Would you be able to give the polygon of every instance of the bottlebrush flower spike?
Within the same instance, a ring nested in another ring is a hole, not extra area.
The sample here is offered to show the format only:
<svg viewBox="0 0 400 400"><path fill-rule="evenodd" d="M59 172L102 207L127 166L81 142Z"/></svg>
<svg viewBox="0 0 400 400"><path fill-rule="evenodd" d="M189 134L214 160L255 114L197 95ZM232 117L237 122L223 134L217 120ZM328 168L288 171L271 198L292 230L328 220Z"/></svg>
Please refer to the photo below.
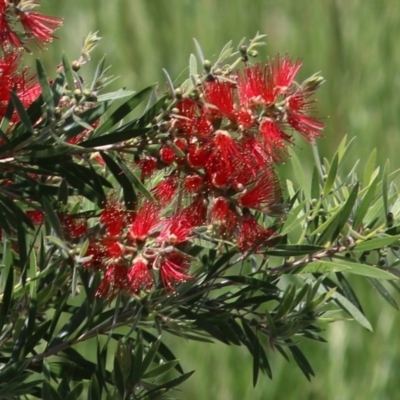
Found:
<svg viewBox="0 0 400 400"><path fill-rule="evenodd" d="M13 30L7 17L9 15L7 11L9 6L7 0L0 0L0 45L3 49L10 45L14 47L22 47L23 45L22 41L20 40L18 36Z"/></svg>
<svg viewBox="0 0 400 400"><path fill-rule="evenodd" d="M193 277L186 273L189 266L188 260L179 254L173 253L163 257L159 262L159 269L161 280L165 289L168 291L174 291L176 284L184 282Z"/></svg>
<svg viewBox="0 0 400 400"><path fill-rule="evenodd" d="M160 214L160 209L154 204L148 201L145 201L141 208L137 212L136 218L132 224L129 231L129 235L131 239L142 242L145 241L150 234L151 233L151 229L155 226Z"/></svg>
<svg viewBox="0 0 400 400"><path fill-rule="evenodd" d="M210 216L211 222L213 227L217 229L222 237L228 237L232 236L237 226L238 222L237 216L235 212L231 208L226 198L220 196L214 200L211 211Z"/></svg>
<svg viewBox="0 0 400 400"><path fill-rule="evenodd" d="M268 244L269 239L274 235L274 232L265 228L258 223L248 209L243 209L243 214L241 223L239 229L237 240L237 246L241 252L250 251L256 251L260 246Z"/></svg>
<svg viewBox="0 0 400 400"><path fill-rule="evenodd" d="M177 188L177 175L173 175L164 178L152 191L152 193L156 200L163 206L167 205L173 198Z"/></svg>
<svg viewBox="0 0 400 400"><path fill-rule="evenodd" d="M282 57L278 54L273 60L268 63L268 65L274 86L275 94L278 95L286 93L292 84L296 75L302 64L301 59L293 62L289 56Z"/></svg>
<svg viewBox="0 0 400 400"><path fill-rule="evenodd" d="M210 107L208 108L208 112L211 118L211 119L225 117L233 121L236 119L236 113L234 99L233 88L234 88L233 84L229 82L212 81L210 82L205 82L203 87L206 103L209 103L216 108Z"/></svg>
<svg viewBox="0 0 400 400"><path fill-rule="evenodd" d="M275 97L274 84L271 76L268 72L268 69L260 64L256 64L249 67L245 67L244 70L239 72L237 80L237 85L239 101L242 106L251 107L262 105L271 105L275 103L276 95Z"/></svg>
<svg viewBox="0 0 400 400"><path fill-rule="evenodd" d="M305 93L298 91L286 99L287 118L287 122L309 142L313 142L315 138L321 137L321 132L324 128L324 124L317 120L317 119L305 114L312 108L312 104L316 101L310 100L312 101L307 100L312 93Z"/></svg>
<svg viewBox="0 0 400 400"><path fill-rule="evenodd" d="M243 191L238 197L238 202L241 207L247 207L264 212L268 212L269 208L279 200L280 196L279 182L274 172L270 167L258 173L255 178L249 181L246 188Z"/></svg>
<svg viewBox="0 0 400 400"><path fill-rule="evenodd" d="M263 118L260 124L259 130L260 134L259 141L268 157L274 162L282 162L287 156L286 147L287 149L287 144L293 144L292 137L281 130L275 121L269 118Z"/></svg>
<svg viewBox="0 0 400 400"><path fill-rule="evenodd" d="M105 207L100 216L100 221L104 224L108 234L112 237L116 237L121 235L123 230L125 227L128 220L128 215L127 211L123 205L118 203L117 201L112 200L107 202Z"/></svg>
<svg viewBox="0 0 400 400"><path fill-rule="evenodd" d="M127 269L124 264L115 264L113 263L108 266L103 278L103 279L96 292L96 296L105 297L113 297L117 292L125 290L129 287L129 282L128 278Z"/></svg>
<svg viewBox="0 0 400 400"><path fill-rule="evenodd" d="M154 283L153 274L152 276L151 267L148 260L147 260L141 256L137 256L133 261L127 275L129 286L132 292L136 294L143 290L149 290L153 287Z"/></svg>
<svg viewBox="0 0 400 400"><path fill-rule="evenodd" d="M18 71L21 58L21 54L15 51L4 54L0 61L0 78L1 82L0 89L0 117L3 117L10 99L10 91L15 90L17 95L26 109L41 93L40 85L34 82L34 76L29 76L26 69L22 71ZM12 118L13 122L17 122L19 118L17 114L15 113Z"/></svg>
<svg viewBox="0 0 400 400"><path fill-rule="evenodd" d="M149 177L156 171L157 167L157 160L153 157L147 156L137 162L137 164L141 169L141 175L140 179L143 180Z"/></svg>
<svg viewBox="0 0 400 400"><path fill-rule="evenodd" d="M16 8L17 13L20 22L28 36L33 38L41 48L47 42L51 41L54 37L53 34L55 30L61 26L62 20L59 18L47 16L31 11L39 5L31 0L21 0Z"/></svg>

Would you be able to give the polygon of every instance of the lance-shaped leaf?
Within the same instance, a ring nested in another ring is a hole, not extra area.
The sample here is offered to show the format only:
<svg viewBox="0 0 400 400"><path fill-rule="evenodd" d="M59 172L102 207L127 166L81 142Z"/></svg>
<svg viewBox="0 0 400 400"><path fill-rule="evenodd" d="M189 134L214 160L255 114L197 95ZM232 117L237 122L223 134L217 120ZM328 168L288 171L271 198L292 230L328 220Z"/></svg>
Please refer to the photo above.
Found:
<svg viewBox="0 0 400 400"><path fill-rule="evenodd" d="M134 95L115 110L96 130L93 135L93 137L101 136L102 134L106 132L110 129L115 125L121 121L137 107L148 95L153 89L153 86L149 86Z"/></svg>

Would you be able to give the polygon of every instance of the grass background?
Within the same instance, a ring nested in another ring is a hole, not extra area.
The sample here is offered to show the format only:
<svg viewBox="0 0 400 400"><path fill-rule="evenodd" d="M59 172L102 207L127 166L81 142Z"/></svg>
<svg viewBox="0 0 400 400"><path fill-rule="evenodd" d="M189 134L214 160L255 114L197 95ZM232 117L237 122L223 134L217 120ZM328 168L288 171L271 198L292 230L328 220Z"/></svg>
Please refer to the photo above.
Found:
<svg viewBox="0 0 400 400"><path fill-rule="evenodd" d="M53 71L61 57L61 50L65 49L70 59L77 58L83 37L90 31L98 31L103 38L101 46L93 55L93 62L86 68L88 77L99 59L106 52L113 75L122 77L113 85L137 90L156 81L165 84L161 69L166 68L174 78L188 65L189 54L194 51L193 36L200 42L207 57L213 59L227 41L232 40L236 43L244 36L251 39L257 31L268 34L266 48L262 50L262 56L287 52L295 58L302 57L304 64L299 77L304 78L320 70L327 81L320 91L318 107L326 122L325 138L319 141L320 153L330 158L345 133L356 139L344 169L348 170L360 159L359 173L373 148L378 148L378 163L382 165L389 157L392 169L400 167L399 151L400 139L400 52L398 40L400 33L400 2L392 0L250 0L60 0L56 1L42 0L42 12L64 18L64 27L57 32L62 40L54 42L44 56L47 69ZM374 333L367 332L352 322L340 322L328 327L325 336L329 344L303 343L302 347L312 363L317 375L309 384L293 364L289 364L276 354L270 354L275 379L261 378L256 388L251 388L252 360L244 349L223 346L219 344L207 345L178 341L170 343L186 370L196 369L196 373L183 387L182 399L200 400L205 399L234 400L244 399L387 400L397 398L400 388L400 342L399 337L400 315L380 299L372 288L356 281L356 290L375 329ZM299 143L299 153L303 163L311 165L313 161L306 145Z"/></svg>

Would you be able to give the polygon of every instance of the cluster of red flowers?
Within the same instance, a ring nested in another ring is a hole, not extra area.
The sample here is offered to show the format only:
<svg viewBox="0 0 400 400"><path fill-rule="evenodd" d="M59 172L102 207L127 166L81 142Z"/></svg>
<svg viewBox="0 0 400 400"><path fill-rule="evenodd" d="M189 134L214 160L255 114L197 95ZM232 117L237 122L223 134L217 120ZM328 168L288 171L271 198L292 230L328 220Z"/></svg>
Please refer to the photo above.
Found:
<svg viewBox="0 0 400 400"><path fill-rule="evenodd" d="M30 39L34 40L38 44L41 49L44 44L52 39L54 30L60 26L62 21L58 18L46 16L33 11L39 4L31 0L0 0L0 46L2 50L2 54L0 58L0 78L1 82L0 95L0 118L4 116L10 97L10 91L14 90L26 108L27 108L40 93L40 86L28 72L26 68L20 69L21 61L21 52L26 50ZM14 123L18 116L14 115Z"/></svg>
<svg viewBox="0 0 400 400"><path fill-rule="evenodd" d="M83 260L85 267L103 271L103 280L98 290L98 295L109 296L120 290L136 294L162 285L167 291L174 291L177 284L191 278L188 271L191 263L190 250L194 238L208 240L220 246L236 246L241 253L256 252L269 245L276 232L258 222L257 212L273 217L282 213L281 193L274 166L287 158L287 146L293 144L292 132L296 131L310 142L319 137L324 124L309 115L314 101L310 99L318 85L311 80L300 85L294 80L301 66L301 61L293 61L288 57L278 56L264 64L248 65L246 57L242 70L224 73L206 69L205 75L196 77L198 83L189 90L178 87L171 96L169 106L154 121L151 133L140 144L141 153L134 163L153 198L139 198L134 211L128 211L115 198L107 203L99 218L102 229L90 229L87 217L76 218L66 213L59 213L59 218L66 240L82 242L86 238L90 238L89 247ZM62 23L59 19L45 16L33 11L38 4L31 0L0 0L0 44L3 51L0 61L0 118L5 115L10 98L10 91L14 90L26 108L40 93L40 85L24 70L20 71L20 55L31 38L41 47L53 37L53 31ZM70 108L75 100L66 95L60 99L59 108ZM91 134L89 129L67 141L77 144ZM28 213L34 223L41 223L42 215L35 210ZM15 112L11 122L17 121L19 116Z"/></svg>
<svg viewBox="0 0 400 400"><path fill-rule="evenodd" d="M188 255L191 239L200 237L236 245L241 252L257 252L261 246L268 246L275 233L258 222L254 211L274 216L280 212L281 193L273 165L286 159L287 147L293 143L291 132L297 131L309 142L319 137L324 125L309 114L315 87L308 84L300 85L293 81L301 65L300 61L292 62L291 58L279 56L265 64L245 65L243 69L228 76L209 75L187 96L182 96L178 89L173 98L174 106L160 124L154 126L154 134L162 130L158 151L145 150L135 166L141 170L141 178L151 189L154 201L142 198L134 212L129 213L114 201L106 206L100 217L106 233L91 240L87 255L91 257L85 266L104 271L104 278L98 290L99 295L107 296L121 290L133 293L149 290L159 283L172 292L176 284L189 279L188 270L191 260Z"/></svg>

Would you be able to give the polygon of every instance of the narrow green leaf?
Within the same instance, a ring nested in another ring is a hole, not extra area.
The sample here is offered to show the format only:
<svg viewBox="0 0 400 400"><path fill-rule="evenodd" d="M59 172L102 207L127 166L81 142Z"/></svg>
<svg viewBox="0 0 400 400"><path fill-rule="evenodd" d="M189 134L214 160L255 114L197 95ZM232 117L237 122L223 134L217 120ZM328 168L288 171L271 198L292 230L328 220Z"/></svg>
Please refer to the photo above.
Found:
<svg viewBox="0 0 400 400"><path fill-rule="evenodd" d="M155 200L151 193L149 192L145 186L139 179L135 174L133 174L127 166L125 162L118 157L117 159L117 163L118 165L125 174L126 176L137 190L146 198L153 203Z"/></svg>
<svg viewBox="0 0 400 400"><path fill-rule="evenodd" d="M276 311L274 315L274 320L276 321L283 317L293 309L295 296L296 292L296 286L291 284L286 288L286 289L283 295L282 299L280 303L277 307Z"/></svg>
<svg viewBox="0 0 400 400"><path fill-rule="evenodd" d="M39 82L41 87L43 100L46 104L47 114L48 112L48 117L50 118L54 117L54 107L55 109L52 93L48 79L42 64L41 63L39 59L36 59L36 68Z"/></svg>
<svg viewBox="0 0 400 400"><path fill-rule="evenodd" d="M89 383L88 394L88 400L97 400L101 399L101 393L98 381L96 375L97 374L93 374L91 378Z"/></svg>
<svg viewBox="0 0 400 400"><path fill-rule="evenodd" d="M291 161L295 175L300 186L308 199L310 198L311 188L309 179L307 179L304 173L303 167L298 157L294 151L291 151Z"/></svg>
<svg viewBox="0 0 400 400"><path fill-rule="evenodd" d="M362 312L352 303L345 297L338 292L336 291L333 295L332 297L336 299L339 305L353 317L356 322L357 320L357 322L368 330L372 332L373 331L372 327L370 323Z"/></svg>
<svg viewBox="0 0 400 400"><path fill-rule="evenodd" d="M158 352L165 360L170 361L175 361L176 359L175 355L174 355L168 347L162 342L160 342ZM142 335L145 340L150 343L154 342L154 341L158 340L155 336L150 333L146 331L142 331ZM182 368L178 362L175 367L175 368L178 372L182 374L184 373Z"/></svg>
<svg viewBox="0 0 400 400"><path fill-rule="evenodd" d="M45 214L46 221L48 221L55 234L56 234L58 238L63 238L63 234L60 222L56 212L54 210L50 202L47 198L43 196L41 200L41 201Z"/></svg>
<svg viewBox="0 0 400 400"><path fill-rule="evenodd" d="M66 54L63 51L62 57L62 61L64 72L67 82L68 88L70 91L74 91L75 87L73 72L69 61Z"/></svg>
<svg viewBox="0 0 400 400"><path fill-rule="evenodd" d="M255 387L257 383L259 373L260 363L260 353L261 347L258 339L256 335L256 338L253 349L253 387Z"/></svg>
<svg viewBox="0 0 400 400"><path fill-rule="evenodd" d="M367 213L370 207L375 196L376 191L378 183L378 179L376 176L375 179L371 182L369 187L366 193L362 199L356 211L355 217L353 223L353 229L357 230L362 224L363 220Z"/></svg>
<svg viewBox="0 0 400 400"><path fill-rule="evenodd" d="M153 86L149 86L134 95L115 110L95 131L94 136L99 136L106 132L110 129L115 125L121 121L137 107L148 95L153 89Z"/></svg>
<svg viewBox="0 0 400 400"><path fill-rule="evenodd" d="M368 159L365 169L363 181L363 187L364 187L368 186L371 182L371 178L373 170L374 171L376 160L377 150L378 149L374 148L371 153Z"/></svg>
<svg viewBox="0 0 400 400"><path fill-rule="evenodd" d="M82 398L81 396L84 388L84 386L82 382L79 382L70 392L63 400L78 400ZM93 400L95 399L97 400L101 398L100 396L96 398L93 398ZM91 385L90 387L89 385L89 393L90 391ZM90 398L89 396L89 400L92 400L91 396Z"/></svg>
<svg viewBox="0 0 400 400"><path fill-rule="evenodd" d="M11 99L15 108L15 109L19 116L22 123L27 130L31 133L33 133L33 128L32 124L23 104L14 91L10 92Z"/></svg>
<svg viewBox="0 0 400 400"><path fill-rule="evenodd" d="M175 361L168 361L162 364L143 374L142 378L145 379L153 378L158 377L164 374L172 369L177 365L178 361L174 360Z"/></svg>
<svg viewBox="0 0 400 400"><path fill-rule="evenodd" d="M356 243L352 250L357 251L368 251L376 249L380 249L391 245L395 243L399 240L400 240L400 235L395 235L397 236L380 237L382 238L371 239L358 243Z"/></svg>
<svg viewBox="0 0 400 400"><path fill-rule="evenodd" d="M189 77L196 77L197 73L198 73L197 64L197 60L194 54L192 54L190 55L189 64Z"/></svg>
<svg viewBox="0 0 400 400"><path fill-rule="evenodd" d="M388 213L388 162L386 162L383 172L382 181L382 197L383 201L385 217Z"/></svg>
<svg viewBox="0 0 400 400"><path fill-rule="evenodd" d="M285 340L285 341L288 346L289 350L290 350L295 361L300 368L301 370L308 380L310 380L315 374L311 366L306 358L299 348L295 345L293 343L290 339Z"/></svg>
<svg viewBox="0 0 400 400"><path fill-rule="evenodd" d="M336 153L333 160L329 170L325 185L323 194L325 198L330 192L333 187L336 177L338 167L339 157L337 153Z"/></svg>
<svg viewBox="0 0 400 400"><path fill-rule="evenodd" d="M158 351L160 344L160 340L158 339L152 343L145 356L142 363L142 369L144 373L145 373L153 361Z"/></svg>
<svg viewBox="0 0 400 400"><path fill-rule="evenodd" d="M378 292L391 306L397 310L399 310L399 308L396 302L390 293L380 281L374 278L367 278L369 282Z"/></svg>
<svg viewBox="0 0 400 400"><path fill-rule="evenodd" d="M298 273L302 274L307 273L316 273L323 274L342 271L345 271L349 269L349 267L343 264L327 261L315 261L313 262L307 263Z"/></svg>
<svg viewBox="0 0 400 400"><path fill-rule="evenodd" d="M193 37L193 41L195 45L196 51L200 60L203 65L205 60L204 54L200 45L198 41L194 38Z"/></svg>
<svg viewBox="0 0 400 400"><path fill-rule="evenodd" d="M181 384L189 378L194 372L195 371L190 371L190 372L183 374L179 377L157 386L146 393L147 397L150 398L157 398L155 394L163 394L168 390L180 385Z"/></svg>
<svg viewBox="0 0 400 400"><path fill-rule="evenodd" d="M127 90L123 88L116 91L103 94L98 96L97 98L97 102L112 101L118 100L136 94L136 92L131 90Z"/></svg>
<svg viewBox="0 0 400 400"><path fill-rule="evenodd" d="M111 156L107 155L105 152L101 152L101 156L109 169L117 181L123 189L124 195L124 200L128 208L132 208L133 205L136 201L137 197L132 185L132 184L118 164L114 160Z"/></svg>
<svg viewBox="0 0 400 400"><path fill-rule="evenodd" d="M344 205L340 208L340 212L336 213L334 219L330 220L329 224L321 234L317 240L315 244L322 245L328 242L332 243L337 237L340 233L343 228L347 223L357 198L358 188L358 182L352 190L349 196ZM315 230L311 235L315 234ZM323 226L321 225L318 229L319 229Z"/></svg>

